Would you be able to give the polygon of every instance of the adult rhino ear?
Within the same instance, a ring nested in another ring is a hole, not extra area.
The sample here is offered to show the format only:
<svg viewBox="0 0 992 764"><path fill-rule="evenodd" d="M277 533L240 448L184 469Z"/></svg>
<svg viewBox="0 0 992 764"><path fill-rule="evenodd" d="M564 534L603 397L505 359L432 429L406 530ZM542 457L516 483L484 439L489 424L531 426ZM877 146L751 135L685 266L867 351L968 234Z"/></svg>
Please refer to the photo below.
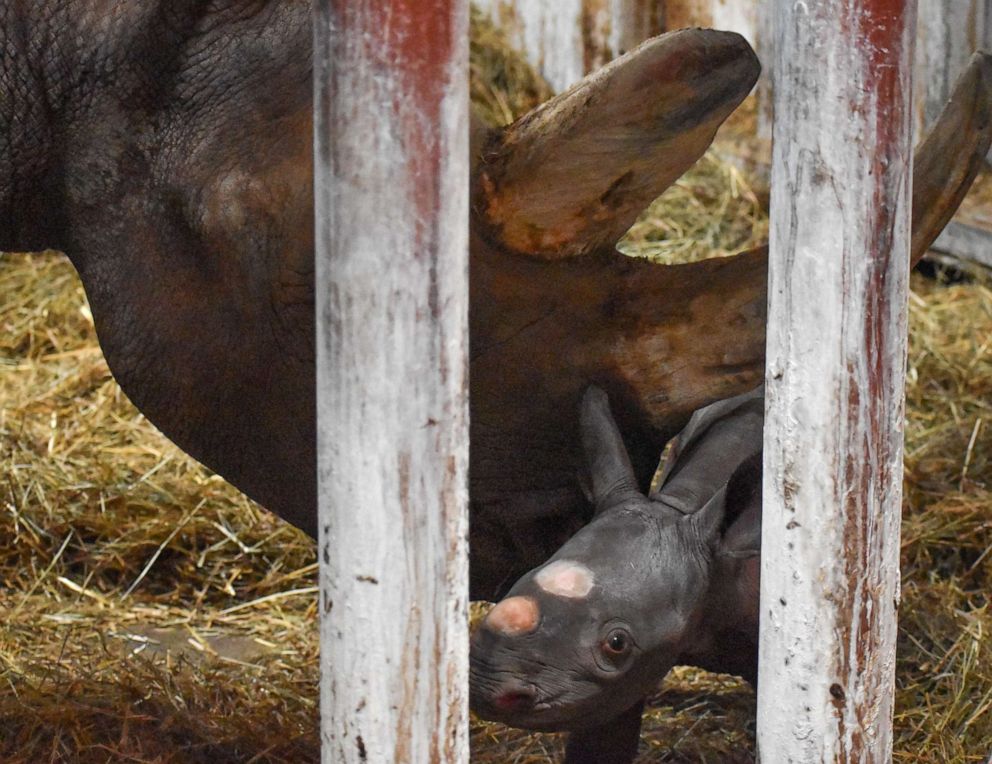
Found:
<svg viewBox="0 0 992 764"><path fill-rule="evenodd" d="M716 492L700 511L690 516L691 521L696 523L700 536L711 544L719 555L746 557L760 553L762 481L762 453L759 451L751 455L737 466L726 485Z"/></svg>
<svg viewBox="0 0 992 764"><path fill-rule="evenodd" d="M739 34L706 29L691 29L672 32L650 39L499 132L487 143L473 183L474 223L486 228L486 239L499 241L503 249L543 259L555 260L603 250L610 251L649 203L688 170L706 152L718 128L747 95L759 76L760 66L753 50Z"/></svg>
<svg viewBox="0 0 992 764"><path fill-rule="evenodd" d="M628 453L610 409L608 397L603 390L595 386L590 386L583 396L580 418L583 448L589 475L588 488L597 513L616 505L635 496L641 497Z"/></svg>
<svg viewBox="0 0 992 764"><path fill-rule="evenodd" d="M727 485L726 498L726 510L720 547L720 553L736 556L751 556L760 554L761 536L762 482L762 452L757 452L743 462L734 473Z"/></svg>

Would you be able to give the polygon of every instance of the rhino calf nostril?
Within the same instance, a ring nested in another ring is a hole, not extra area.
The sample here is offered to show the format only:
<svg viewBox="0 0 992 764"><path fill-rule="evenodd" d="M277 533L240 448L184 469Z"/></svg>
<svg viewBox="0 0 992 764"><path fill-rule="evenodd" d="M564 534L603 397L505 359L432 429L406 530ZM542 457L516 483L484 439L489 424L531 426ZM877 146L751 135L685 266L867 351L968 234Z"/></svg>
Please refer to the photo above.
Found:
<svg viewBox="0 0 992 764"><path fill-rule="evenodd" d="M532 598L523 596L514 596L497 603L485 618L483 625L489 629L507 636L518 636L532 632L538 625L540 614L538 605Z"/></svg>

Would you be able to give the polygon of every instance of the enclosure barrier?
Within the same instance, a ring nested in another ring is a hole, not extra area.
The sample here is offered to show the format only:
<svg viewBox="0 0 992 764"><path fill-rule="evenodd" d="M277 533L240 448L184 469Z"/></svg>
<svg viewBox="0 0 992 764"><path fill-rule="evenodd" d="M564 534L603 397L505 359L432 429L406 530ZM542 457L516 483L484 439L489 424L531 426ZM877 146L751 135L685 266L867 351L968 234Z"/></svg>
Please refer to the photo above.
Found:
<svg viewBox="0 0 992 764"><path fill-rule="evenodd" d="M757 744L760 762L891 762L901 502L911 195L911 96L916 0L775 0L777 25L770 248Z"/></svg>
<svg viewBox="0 0 992 764"><path fill-rule="evenodd" d="M992 38L992 0L926 0L919 5L914 75L914 126L920 139L924 130L935 122L950 95L955 82L976 50L989 49Z"/></svg>
<svg viewBox="0 0 992 764"><path fill-rule="evenodd" d="M467 761L467 432L468 0L319 0L315 14L315 166L318 426L322 759L326 764L369 762L407 764Z"/></svg>
<svg viewBox="0 0 992 764"><path fill-rule="evenodd" d="M315 37L318 374L323 762L467 762L466 472L467 466L467 3L463 0L323 0L317 4ZM898 562L909 233L911 85L915 0L776 0L778 81L774 160L762 590L762 633L758 730L759 755L767 762L883 762L890 758Z"/></svg>
<svg viewBox="0 0 992 764"><path fill-rule="evenodd" d="M772 94L771 75L774 62L774 2L770 0L573 0L476 0L476 5L506 31L512 44L521 50L555 90L562 91L588 73L652 36L667 30L697 26L735 31L743 35L757 52L764 66L759 88L757 129L761 138L770 138ZM918 139L935 119L950 94L951 87L974 51L992 47L992 0L928 0L920 5L915 62L914 123Z"/></svg>
<svg viewBox="0 0 992 764"><path fill-rule="evenodd" d="M760 33L762 14L757 0L606 0L475 0L475 5L506 33L511 44L524 53L528 60L556 91L563 91L581 78L650 37L669 29L698 26L725 29L741 33L754 44Z"/></svg>

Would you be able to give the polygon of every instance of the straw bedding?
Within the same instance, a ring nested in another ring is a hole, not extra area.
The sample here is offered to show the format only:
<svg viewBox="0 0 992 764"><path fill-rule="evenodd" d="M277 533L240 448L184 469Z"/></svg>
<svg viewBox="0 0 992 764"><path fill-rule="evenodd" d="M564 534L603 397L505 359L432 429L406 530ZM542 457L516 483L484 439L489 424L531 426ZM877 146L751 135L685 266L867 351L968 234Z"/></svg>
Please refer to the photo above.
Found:
<svg viewBox="0 0 992 764"><path fill-rule="evenodd" d="M0 762L317 762L316 568L313 544L185 456L154 430L116 387L101 356L80 284L64 257L50 254L0 256ZM900 762L984 762L992 749L992 619L986 594L992 584L992 290L981 283L945 285L914 281L910 344L896 760ZM741 174L711 154L647 211L621 246L628 252L669 261L732 253L762 239L768 229L760 198ZM659 687L646 717L642 762L743 762L753 760L754 693L741 680L679 668ZM473 17L472 97L491 121L506 121L547 96L547 87L508 50L498 32ZM473 722L473 761L540 763L561 750L561 739Z"/></svg>

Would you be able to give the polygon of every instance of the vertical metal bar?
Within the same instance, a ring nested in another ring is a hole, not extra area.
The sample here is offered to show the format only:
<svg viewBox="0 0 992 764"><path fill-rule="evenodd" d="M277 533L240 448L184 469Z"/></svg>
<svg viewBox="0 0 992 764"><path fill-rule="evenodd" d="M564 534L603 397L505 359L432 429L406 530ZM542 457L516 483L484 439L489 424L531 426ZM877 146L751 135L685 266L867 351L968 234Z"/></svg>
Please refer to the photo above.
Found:
<svg viewBox="0 0 992 764"><path fill-rule="evenodd" d="M775 0L778 17L768 335L758 734L759 757L763 762L889 762L891 758L901 495L911 188L911 83L916 0Z"/></svg>
<svg viewBox="0 0 992 764"><path fill-rule="evenodd" d="M327 762L467 762L467 389L468 63L467 0L318 0L315 15L315 117L317 252L318 455L320 504L322 761Z"/></svg>

